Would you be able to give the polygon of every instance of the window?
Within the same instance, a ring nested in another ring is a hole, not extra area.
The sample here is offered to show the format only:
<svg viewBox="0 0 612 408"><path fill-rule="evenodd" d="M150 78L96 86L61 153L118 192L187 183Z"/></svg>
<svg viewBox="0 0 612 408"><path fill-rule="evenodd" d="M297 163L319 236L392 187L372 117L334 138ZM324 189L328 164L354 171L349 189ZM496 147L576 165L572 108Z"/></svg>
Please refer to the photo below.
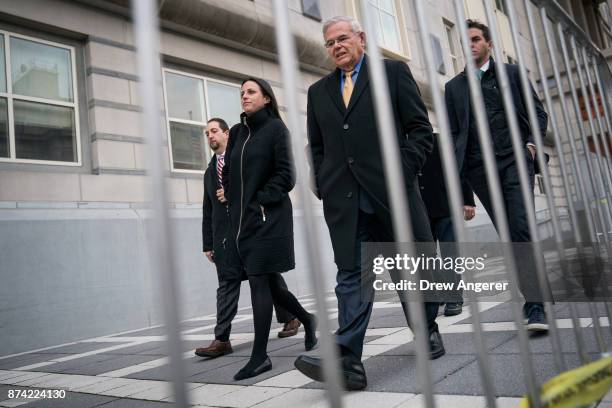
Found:
<svg viewBox="0 0 612 408"><path fill-rule="evenodd" d="M459 56L458 49L459 49L456 38L454 25L448 21L444 21L446 36L449 48L449 53L454 74L458 74L460 70Z"/></svg>
<svg viewBox="0 0 612 408"><path fill-rule="evenodd" d="M535 189L534 193L537 195L544 195L546 194L545 187L542 175L536 173L535 178Z"/></svg>
<svg viewBox="0 0 612 408"><path fill-rule="evenodd" d="M494 2L496 9L503 13L507 15L507 9L506 0L494 0Z"/></svg>
<svg viewBox="0 0 612 408"><path fill-rule="evenodd" d="M403 54L402 44L398 14L395 2L394 0L368 0L368 10L373 18L374 25L380 45L388 49L397 53Z"/></svg>
<svg viewBox="0 0 612 408"><path fill-rule="evenodd" d="M20 35L0 30L0 161L70 165L81 165L77 97L75 71L75 55L73 47Z"/></svg>
<svg viewBox="0 0 612 408"><path fill-rule="evenodd" d="M303 15L311 18L317 21L322 21L319 0L302 0L302 5Z"/></svg>
<svg viewBox="0 0 612 408"><path fill-rule="evenodd" d="M446 76L446 68L444 62L443 54L442 49L439 38L433 34L430 34L430 38L433 48L433 52L434 64L438 73Z"/></svg>
<svg viewBox="0 0 612 408"><path fill-rule="evenodd" d="M218 117L224 119L230 127L239 121L239 116L242 111L240 104L240 90L239 85L211 79L205 77L169 69L165 69L163 74L169 141L169 151L172 171L181 172L203 172L212 154L204 136L204 132L208 118Z"/></svg>

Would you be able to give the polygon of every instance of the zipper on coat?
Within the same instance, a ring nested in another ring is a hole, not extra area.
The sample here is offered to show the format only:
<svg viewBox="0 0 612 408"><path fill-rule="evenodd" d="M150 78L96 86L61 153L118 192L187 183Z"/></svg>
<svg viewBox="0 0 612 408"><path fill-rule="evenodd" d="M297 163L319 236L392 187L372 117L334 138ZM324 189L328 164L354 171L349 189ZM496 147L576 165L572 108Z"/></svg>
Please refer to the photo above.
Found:
<svg viewBox="0 0 612 408"><path fill-rule="evenodd" d="M246 140L242 147L240 161L240 184L241 188L240 205L240 213L238 230L236 238L236 246L240 256L239 243L239 237L241 230L242 219L244 210L243 202L244 198L244 191L243 168L243 160L244 150L251 136L251 131L249 126L245 125L248 130L248 135Z"/></svg>
<svg viewBox="0 0 612 408"><path fill-rule="evenodd" d="M266 222L266 216L264 207L261 204L260 206L262 217L263 222Z"/></svg>

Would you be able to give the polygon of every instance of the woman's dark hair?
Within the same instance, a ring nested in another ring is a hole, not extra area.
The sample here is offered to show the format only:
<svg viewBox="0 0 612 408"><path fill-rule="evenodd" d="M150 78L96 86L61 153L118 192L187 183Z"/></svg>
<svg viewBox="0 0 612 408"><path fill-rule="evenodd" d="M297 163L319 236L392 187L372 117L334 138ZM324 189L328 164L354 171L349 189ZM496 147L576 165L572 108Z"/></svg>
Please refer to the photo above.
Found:
<svg viewBox="0 0 612 408"><path fill-rule="evenodd" d="M264 96L268 97L270 100L266 106L273 114L277 118L281 118L278 107L278 104L271 86L268 82L264 80L259 78L249 77L244 80L241 85L244 85L247 81L252 81L258 84Z"/></svg>
<svg viewBox="0 0 612 408"><path fill-rule="evenodd" d="M489 27L484 24L480 22L477 20L468 19L466 21L468 29L469 29L473 28L481 30L484 38L487 42L491 41Z"/></svg>

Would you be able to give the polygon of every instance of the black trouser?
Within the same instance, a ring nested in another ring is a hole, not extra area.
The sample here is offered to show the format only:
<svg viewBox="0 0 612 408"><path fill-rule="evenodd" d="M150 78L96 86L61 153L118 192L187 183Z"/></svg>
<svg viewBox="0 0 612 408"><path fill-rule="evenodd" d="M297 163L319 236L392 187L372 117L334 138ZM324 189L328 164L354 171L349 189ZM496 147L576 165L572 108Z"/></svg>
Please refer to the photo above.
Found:
<svg viewBox="0 0 612 408"><path fill-rule="evenodd" d="M527 214L521 191L517 164L513 153L497 158L497 166L511 241L515 243L532 242L527 218ZM535 256L532 249L526 245L519 247L515 245L513 248L515 257L519 281L519 287L528 304L542 304L543 298L536 272ZM489 193L484 166L481 162L478 166L468 166L467 174L468 182L475 193L479 198L488 214L492 220L496 228L498 228L493 210L492 202ZM525 147L524 152L526 157L530 184L530 191L533 199L534 179L534 162L529 150Z"/></svg>
<svg viewBox="0 0 612 408"><path fill-rule="evenodd" d="M454 232L452 219L449 215L445 217L430 218L430 223L433 239L440 244L440 255L443 259L448 257L453 258L459 256L457 248L454 244L456 240ZM450 303L463 303L462 289L458 289L452 291L442 299L443 302ZM446 276L440 277L440 281L453 283L455 288L461 280L461 275L456 273L453 271L445 271Z"/></svg>
<svg viewBox="0 0 612 408"><path fill-rule="evenodd" d="M231 327L231 323L237 313L241 282L240 278L228 278L228 276L240 276L239 274L231 273L227 273L229 271L224 270L225 273L218 272L219 284L217 291L217 319L214 331L216 339L220 341L228 341L230 337ZM280 323L287 323L296 317L274 301L274 307L277 320ZM283 278L279 274L280 278L279 285L287 291L287 285Z"/></svg>
<svg viewBox="0 0 612 408"><path fill-rule="evenodd" d="M345 356L361 362L364 340L366 331L372 311L374 296L374 290L372 285L364 282L362 289L361 252L361 244L365 242L393 242L393 236L386 226L378 220L375 215L359 211L358 225L355 240L355 267L351 269L339 269L337 275L337 284L335 290L338 301L338 319L339 327L336 333L336 341L341 347L341 353ZM424 231L421 236L415 232L415 240L432 241L424 207L419 196L417 201L411 201L411 217L415 231ZM425 318L427 322L429 332L437 330L436 320L439 303L425 302ZM408 302L401 302L406 318L409 324ZM424 226L420 229L418 223L424 222ZM414 203L420 203L419 209ZM413 191L408 193L419 195ZM401 300L404 294L399 294ZM423 216L418 218L417 213Z"/></svg>

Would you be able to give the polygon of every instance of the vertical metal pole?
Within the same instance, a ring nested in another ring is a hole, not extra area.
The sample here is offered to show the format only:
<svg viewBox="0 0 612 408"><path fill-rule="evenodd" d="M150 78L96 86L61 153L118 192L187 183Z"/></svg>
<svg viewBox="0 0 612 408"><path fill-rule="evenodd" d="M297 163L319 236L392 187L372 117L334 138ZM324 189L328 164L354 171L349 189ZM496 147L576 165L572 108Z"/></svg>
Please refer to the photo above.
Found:
<svg viewBox="0 0 612 408"><path fill-rule="evenodd" d="M325 375L329 402L332 408L342 408L342 392L336 344L332 335L326 307L326 291L320 252L318 234L315 227L316 223L313 209L311 203L311 193L309 189L308 170L303 153L298 147L303 145L304 137L300 120L297 95L298 78L297 57L293 36L289 26L288 4L283 0L274 0L275 31L281 69L289 129L293 140L294 159L296 163L298 192L304 213L304 242L308 255L305 260L309 265L311 280L314 290L319 319L323 367Z"/></svg>
<svg viewBox="0 0 612 408"><path fill-rule="evenodd" d="M518 35L516 11L512 2L508 2L507 7L512 36L518 60L519 73L524 101L526 102L530 125L530 129L534 137L536 151L541 153L536 155L547 191L546 197L553 227L553 234L560 263L565 264L564 260L565 254L561 232L558 220L558 213L552 197L552 185L544 155L543 135L540 130L531 88L525 67L525 61ZM544 264L543 249L538 234L537 222L535 216L535 204L532 196L531 185L526 179L527 183L527 195L530 201L528 210L529 217L533 216L533 225L530 224L531 234L537 267L537 275L541 287L547 294L551 293ZM552 299L544 296L546 312L549 317L551 332L551 343L557 370L559 372L565 370L565 364L563 359L561 343L554 310L552 306Z"/></svg>
<svg viewBox="0 0 612 408"><path fill-rule="evenodd" d="M573 161L575 178L574 176L575 183L584 201L585 211L587 215L586 219L591 242L597 242L597 234L594 223L595 218L590 205L590 200L587 193L585 185L585 176L580 166L575 139L572 130L571 121L569 115L569 109L564 95L563 86L559 70L559 65L557 59L553 50L555 50L554 43L552 39L552 34L548 25L548 19L546 9L541 6L540 11L541 22L544 31L547 48L550 50L551 65L556 84L559 91L559 98L561 105L566 132L570 144Z"/></svg>
<svg viewBox="0 0 612 408"><path fill-rule="evenodd" d="M594 178L595 171L592 164L586 138L586 131L584 127L580 113L578 97L576 88L574 84L573 76L562 26L560 22L556 24L560 41L567 75L572 95L572 99L577 122L579 127L582 138L582 143L595 195L597 196L597 191ZM570 36L570 41L576 64L576 68L580 81L582 92L586 92L582 79L573 36ZM597 200L596 207L598 210L600 225L604 234L604 241L608 240L605 233L606 226L601 209L599 206L599 200ZM590 109L588 101L585 96L585 104L587 108L588 115L590 116ZM601 352L605 351L601 347L601 342L597 341ZM592 126L592 121L590 117L589 121ZM597 320L597 315L592 317ZM598 331L596 329L596 337ZM591 130L594 134L594 129ZM596 237L596 242L599 240Z"/></svg>
<svg viewBox="0 0 612 408"><path fill-rule="evenodd" d="M512 307L515 323L517 328L522 365L525 372L525 383L531 401L536 407L540 406L539 392L536 383L533 366L529 354L529 348L526 330L522 321L522 311L519 305L518 276L515 257L511 247L511 241L504 200L502 194L498 171L493 150L486 112L479 80L476 78L474 61L469 57L470 43L468 37L462 1L457 0L454 2L457 21L460 26L461 38L466 55L466 61L468 84L471 97L472 111L476 119L479 141L483 155L486 177L500 240L504 245L504 254L509 278L511 282Z"/></svg>
<svg viewBox="0 0 612 408"><path fill-rule="evenodd" d="M586 156L596 163L593 165L593 171L597 178L598 185L601 191L601 197L598 203L603 207L603 211L607 217L607 224L603 224L604 241L608 240L607 233L608 229L612 227L612 215L609 204L611 200L609 195L606 194L606 188L603 176L604 171L601 167L599 158L601 157L600 147L598 141L597 132L594 123L591 108L588 97L588 90L584 80L577 48L574 36L569 37L570 41L570 45L579 81L580 88L588 117L589 128L595 147L596 156L592 158L588 147L588 142L585 131L583 134L583 142ZM602 206L600 201L606 196L607 203Z"/></svg>
<svg viewBox="0 0 612 408"><path fill-rule="evenodd" d="M610 146L607 141L612 133L612 126L610 122L610 116L608 108L607 99L607 93L604 89L599 73L598 67L596 63L598 58L594 56L592 60L593 61L592 65L595 77L595 81L600 94L604 111L604 115L603 116L605 120L606 126L608 130L608 135L605 135L605 132L602 132L602 137L604 145L605 155L607 159L607 166L609 171L612 172L612 153L610 150Z"/></svg>
<svg viewBox="0 0 612 408"><path fill-rule="evenodd" d="M611 169L609 163L606 163L606 154L601 151L601 146L604 146L607 150L607 145L604 125L598 107L594 84L592 78L589 68L589 64L587 57L586 48L582 46L582 59L586 76L586 83L588 84L594 111L592 112L596 118L598 127L600 134L594 133L593 138L597 155L597 160L600 166L601 171L605 178L607 185L606 195L608 210L609 212L612 205L612 201L610 193L612 190L612 184ZM606 232L608 235L612 230L612 223ZM600 136L602 140L601 145L599 140ZM612 215L610 221L612 222Z"/></svg>
<svg viewBox="0 0 612 408"><path fill-rule="evenodd" d="M586 133L582 122L579 105L577 93L574 83L571 65L569 59L567 48L565 41L565 34L562 26L559 21L557 24L557 33L561 47L567 77L571 92L574 111L580 134L586 159L590 182L594 193L597 198L598 193L595 183L595 178L586 141ZM597 199L595 208L598 215L599 226L603 233L606 224L603 218L603 215L598 205L598 201ZM600 242L597 233L594 238L594 242ZM573 136L569 138L572 140ZM590 208L591 203L588 204ZM577 161L577 166L579 162Z"/></svg>
<svg viewBox="0 0 612 408"><path fill-rule="evenodd" d="M462 208L464 203L460 186L460 182L454 149L454 143L452 139L446 106L442 95L437 85L438 77L435 71L429 29L425 16L423 0L415 0L415 12L417 19L421 44L425 59L425 65L432 92L435 110L439 128L439 143L442 160L441 159L447 194L450 199L449 207L451 212L455 234L455 241L459 243L468 241ZM470 299L471 316L474 329L474 337L481 378L488 408L496 408L496 397L485 342L483 336L479 312L479 305L476 298L471 291L467 291Z"/></svg>
<svg viewBox="0 0 612 408"><path fill-rule="evenodd" d="M600 132L599 136L602 138L604 148L608 150L606 139L605 130L598 107L594 85L589 69L587 57L586 48L582 47L582 53L583 63L587 81L591 95L597 121ZM610 192L612 189L611 169L609 163L606 162L606 155L602 153L598 137L595 133L593 136L597 154L602 173L606 175L608 184L607 199L607 208L609 212L612 205L612 200L610 197ZM594 326L598 335L598 339L604 347L606 349L601 331L601 327L596 307L590 309L595 312L594 320ZM612 317L612 308L608 301L605 304L608 317ZM605 291L607 298L608 283L604 273ZM609 235L612 230L612 224L609 230L604 231L604 235ZM608 328L612 331L612 326ZM612 223L612 215L610 219Z"/></svg>
<svg viewBox="0 0 612 408"><path fill-rule="evenodd" d="M594 223L595 218L592 212L590 200L586 191L584 174L579 162L576 143L572 130L568 107L565 98L563 85L558 68L559 66L555 53L556 48L552 39L552 35L548 25L548 19L545 7L540 7L540 17L545 36L546 44L550 52L551 65L559 94L559 98L562 109L563 117L568 139L571 147L572 161L574 167L575 183L584 201L584 206L590 242L586 240L586 245L592 245L596 252L597 240L597 234ZM574 303L570 303L570 314L575 332L578 352L584 364L588 361L583 338L580 332L580 323Z"/></svg>
<svg viewBox="0 0 612 408"><path fill-rule="evenodd" d="M545 98L548 113L555 143L555 149L558 156L561 175L563 181L562 185L568 205L571 224L575 227L571 228L574 235L575 243L580 243L582 240L578 219L571 192L568 171L566 167L564 152L557 120L557 115L553 104L543 63L539 44L537 38L533 14L530 5L530 0L524 0L528 23L540 80ZM572 326L577 342L577 352L580 357L587 356L584 352L584 347L578 324L578 319L576 315L572 315L572 320L574 324ZM565 257L565 251L563 241L563 236L557 236L561 241L556 244L563 254L560 259L560 263L563 273L563 277L568 277L568 273L565 270L566 262L564 262ZM545 165L542 169L546 169L545 182L547 177L549 185L547 194L552 195L552 185L548 171L548 166ZM559 97L563 98L562 88L558 86L559 91ZM555 220L555 216L551 214L554 229L559 228L554 226ZM555 49L548 48L551 55ZM538 150L541 148L536 145Z"/></svg>
<svg viewBox="0 0 612 408"><path fill-rule="evenodd" d="M389 200L396 242L407 246L410 255L416 255L407 197L398 146L386 74L376 38L377 34L368 11L368 0L361 0L360 4L365 31L371 35L368 48L369 56L368 67L374 100L376 119L380 129L379 136L387 191L392 192L389 196ZM426 407L431 408L435 406L433 394L433 385L431 369L429 361L429 350L427 336L427 326L425 320L423 297L420 291L410 291L409 296L410 301L409 314L417 352L417 372L420 379Z"/></svg>
<svg viewBox="0 0 612 408"><path fill-rule="evenodd" d="M169 364L174 394L175 406L181 408L188 406L186 387L186 380L181 352L180 312L178 302L178 286L175 278L176 268L173 233L170 222L163 162L165 156L161 144L161 133L159 111L161 96L159 87L161 74L159 48L159 35L156 2L152 0L132 0L132 13L135 29L141 100L143 104L143 110L141 128L147 139L150 178L152 191L152 206L153 210L152 229L150 244L151 266L153 275L160 278L161 284L164 317L167 334L167 344L170 360Z"/></svg>

